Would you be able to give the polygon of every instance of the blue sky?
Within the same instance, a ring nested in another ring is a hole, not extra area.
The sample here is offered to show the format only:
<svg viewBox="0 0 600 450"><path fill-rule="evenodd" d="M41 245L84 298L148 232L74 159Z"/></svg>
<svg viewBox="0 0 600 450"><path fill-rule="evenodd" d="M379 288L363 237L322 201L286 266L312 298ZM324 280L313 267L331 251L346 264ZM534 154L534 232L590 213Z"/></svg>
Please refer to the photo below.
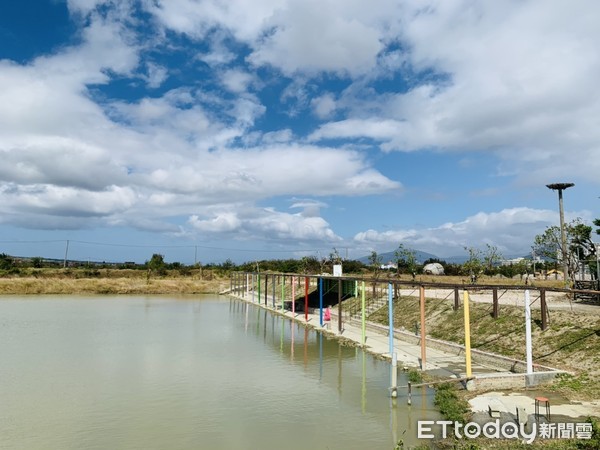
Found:
<svg viewBox="0 0 600 450"><path fill-rule="evenodd" d="M0 253L62 258L69 240L69 258L99 261L146 261L155 252L184 263L328 255L334 247L351 257L394 250L400 244L444 257L464 254L464 247L497 246L504 255L528 254L535 235L558 222L558 197L544 186L555 181L576 183L564 194L567 221L578 217L587 223L600 215L600 97L596 94L600 72L600 5L590 0L532 2L419 1L299 0L67 0L29 1L0 3L0 218Z"/></svg>

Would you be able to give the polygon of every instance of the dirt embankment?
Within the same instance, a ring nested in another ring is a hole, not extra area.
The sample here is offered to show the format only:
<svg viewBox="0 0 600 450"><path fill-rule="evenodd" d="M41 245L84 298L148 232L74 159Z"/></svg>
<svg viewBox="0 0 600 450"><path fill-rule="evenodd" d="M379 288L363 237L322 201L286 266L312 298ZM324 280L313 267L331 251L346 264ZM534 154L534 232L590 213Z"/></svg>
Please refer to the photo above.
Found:
<svg viewBox="0 0 600 450"><path fill-rule="evenodd" d="M554 384L554 389L559 390L573 400L585 400L600 399L600 305L581 304L571 300L563 294L547 295L548 310L546 330L542 330L540 302L537 292L531 292L533 355L534 364L547 365L566 370L576 375L564 377ZM525 342L524 291L505 291L499 299L499 317L494 319L490 292L473 291L470 296L471 347L521 360L526 360ZM437 291L427 291L426 306L426 331L431 337L464 344L463 297L459 309L454 311L454 298L443 290ZM419 297L402 295L395 310L394 322L397 326L414 332L420 321ZM382 310L370 316L369 320L387 324L387 311Z"/></svg>

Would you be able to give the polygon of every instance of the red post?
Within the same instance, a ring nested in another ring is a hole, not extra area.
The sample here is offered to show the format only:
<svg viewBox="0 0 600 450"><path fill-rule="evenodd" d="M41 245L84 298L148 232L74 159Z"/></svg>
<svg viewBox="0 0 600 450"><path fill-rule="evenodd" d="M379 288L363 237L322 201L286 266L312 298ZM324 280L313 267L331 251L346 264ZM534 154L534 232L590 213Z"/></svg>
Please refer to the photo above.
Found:
<svg viewBox="0 0 600 450"><path fill-rule="evenodd" d="M309 278L307 277L305 277L305 303L304 307L305 315L305 321L308 321L308 296L309 282Z"/></svg>

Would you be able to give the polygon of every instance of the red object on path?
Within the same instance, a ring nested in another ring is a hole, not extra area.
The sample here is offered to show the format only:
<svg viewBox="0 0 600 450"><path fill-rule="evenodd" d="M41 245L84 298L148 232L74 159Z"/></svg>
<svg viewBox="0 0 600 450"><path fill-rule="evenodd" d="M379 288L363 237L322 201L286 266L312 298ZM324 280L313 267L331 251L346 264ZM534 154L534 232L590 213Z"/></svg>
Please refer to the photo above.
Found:
<svg viewBox="0 0 600 450"><path fill-rule="evenodd" d="M325 309L324 320L325 321L330 321L331 319L331 314L330 307L327 307L326 311Z"/></svg>

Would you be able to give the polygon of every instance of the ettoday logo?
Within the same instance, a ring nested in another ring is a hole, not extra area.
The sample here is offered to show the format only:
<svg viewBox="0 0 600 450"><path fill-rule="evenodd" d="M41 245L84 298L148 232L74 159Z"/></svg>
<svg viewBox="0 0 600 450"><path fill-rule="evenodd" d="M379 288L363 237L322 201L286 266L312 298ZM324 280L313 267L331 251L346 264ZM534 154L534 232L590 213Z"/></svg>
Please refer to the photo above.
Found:
<svg viewBox="0 0 600 450"><path fill-rule="evenodd" d="M451 432L457 439L475 439L483 436L492 439L518 439L530 444L538 437L544 439L564 438L591 439L592 423L547 423L541 424L533 423L529 432L526 425L509 422L501 424L499 419L482 425L475 422L462 423L450 421L417 421L417 438L422 439L447 438ZM432 432L439 428L441 435L437 436Z"/></svg>

